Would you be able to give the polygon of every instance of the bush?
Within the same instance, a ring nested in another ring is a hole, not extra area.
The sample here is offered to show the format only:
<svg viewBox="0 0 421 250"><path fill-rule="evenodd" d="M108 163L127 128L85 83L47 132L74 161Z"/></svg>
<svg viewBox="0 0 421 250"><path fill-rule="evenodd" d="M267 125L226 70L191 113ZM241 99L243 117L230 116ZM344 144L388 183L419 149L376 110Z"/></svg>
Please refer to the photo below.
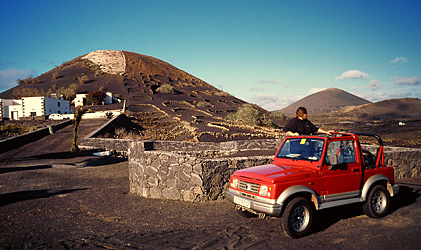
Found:
<svg viewBox="0 0 421 250"><path fill-rule="evenodd" d="M99 91L95 91L90 93L86 95L86 101L88 105L101 105L104 100L105 94L104 92Z"/></svg>
<svg viewBox="0 0 421 250"><path fill-rule="evenodd" d="M236 113L227 115L226 118L228 120L233 120L247 125L268 126L273 126L273 124L270 118L252 105L250 104L244 104L240 107L239 107Z"/></svg>
<svg viewBox="0 0 421 250"><path fill-rule="evenodd" d="M77 79L80 85L82 85L89 81L90 80L88 76L86 75L80 75L82 76L77 75Z"/></svg>
<svg viewBox="0 0 421 250"><path fill-rule="evenodd" d="M180 93L179 91L178 91L172 86L168 84L164 84L160 86L155 90L158 92L164 94L170 94L174 95Z"/></svg>
<svg viewBox="0 0 421 250"><path fill-rule="evenodd" d="M291 119L288 116L283 113L277 112L273 113L272 113L268 116L272 119L277 119L281 121L288 121Z"/></svg>
<svg viewBox="0 0 421 250"><path fill-rule="evenodd" d="M200 101L195 105L198 107L209 107L210 106L209 103L201 101Z"/></svg>
<svg viewBox="0 0 421 250"><path fill-rule="evenodd" d="M45 94L44 90L40 89L33 88L17 87L19 88L15 88L12 93L13 98L18 99L22 98L23 97L30 97L41 96L45 96Z"/></svg>
<svg viewBox="0 0 421 250"><path fill-rule="evenodd" d="M21 80L23 79L18 79L16 80L19 85L36 85L40 82L38 78L33 78L32 74L31 76L27 77L28 78Z"/></svg>
<svg viewBox="0 0 421 250"><path fill-rule="evenodd" d="M50 92L56 92L58 97L64 96L62 97L66 100L67 100L71 101L72 99L77 93L79 86L77 83L72 83L68 88L60 87L59 89L55 89L54 85L49 91Z"/></svg>

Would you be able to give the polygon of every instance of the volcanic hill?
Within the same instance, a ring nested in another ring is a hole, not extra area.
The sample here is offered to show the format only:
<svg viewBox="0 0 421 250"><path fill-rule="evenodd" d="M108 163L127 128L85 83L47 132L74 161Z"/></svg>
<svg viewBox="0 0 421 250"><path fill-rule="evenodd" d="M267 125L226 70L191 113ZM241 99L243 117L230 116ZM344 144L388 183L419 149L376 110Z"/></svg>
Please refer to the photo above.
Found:
<svg viewBox="0 0 421 250"><path fill-rule="evenodd" d="M364 99L337 88L328 88L305 97L282 109L274 112L280 112L289 115L294 115L298 107L306 107L306 108L310 114L314 114L327 113L334 111L339 110L344 107L349 106L353 106L367 104L371 102Z"/></svg>
<svg viewBox="0 0 421 250"><path fill-rule="evenodd" d="M361 119L368 118L374 119L395 120L405 121L408 120L419 120L421 116L421 99L415 98L403 98L399 99L391 99L362 105L345 107L336 112L338 116L347 117L352 117Z"/></svg>
<svg viewBox="0 0 421 250"><path fill-rule="evenodd" d="M248 105L265 117L269 112L255 105L250 104L216 88L202 80L163 61L152 57L131 52L110 50L99 50L76 58L61 65L33 79L23 81L17 86L0 94L0 98L17 98L17 93L21 94L33 90L43 93L49 93L77 86L77 93L89 93L94 91L111 92L123 101L119 103L102 106L88 106L87 108L92 110L115 109L123 109L124 102L126 114L131 120L125 124L125 129L120 129L118 133L113 132L103 136L122 138L126 136L134 136L138 139L173 140L216 141L255 138L277 138L281 136L280 130L266 127L247 125L225 119L227 115L235 114L239 108Z"/></svg>

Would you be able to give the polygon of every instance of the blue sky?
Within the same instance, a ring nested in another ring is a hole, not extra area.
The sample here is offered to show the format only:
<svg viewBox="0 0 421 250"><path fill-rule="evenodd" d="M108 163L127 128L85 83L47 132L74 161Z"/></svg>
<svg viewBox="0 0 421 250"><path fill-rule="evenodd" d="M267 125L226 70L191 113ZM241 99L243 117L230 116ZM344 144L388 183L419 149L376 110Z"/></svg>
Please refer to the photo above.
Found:
<svg viewBox="0 0 421 250"><path fill-rule="evenodd" d="M409 97L421 98L421 1L222 1L179 0L159 1L60 1L37 1L1 0L0 5L0 92L17 85L15 79L23 79L30 75L37 76L81 55L100 49L124 50L152 56L167 62L239 98L259 105L269 110L280 109L316 91L332 87L339 88L372 101Z"/></svg>

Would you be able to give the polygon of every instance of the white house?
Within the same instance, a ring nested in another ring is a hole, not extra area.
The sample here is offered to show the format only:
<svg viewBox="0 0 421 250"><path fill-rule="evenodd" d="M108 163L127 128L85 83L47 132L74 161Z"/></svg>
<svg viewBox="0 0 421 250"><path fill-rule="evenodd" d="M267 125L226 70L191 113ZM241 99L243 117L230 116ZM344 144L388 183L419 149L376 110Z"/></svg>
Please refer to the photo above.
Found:
<svg viewBox="0 0 421 250"><path fill-rule="evenodd" d="M14 99L0 99L0 118L4 118L13 120L17 120L20 119L18 118L23 116L22 105L22 100Z"/></svg>
<svg viewBox="0 0 421 250"><path fill-rule="evenodd" d="M69 101L65 100L47 97L23 97L21 100L3 99L0 100L1 107L0 108L0 118L7 119L12 119L17 120L22 117L40 117L42 116L47 117L51 114L55 113L64 114L71 114L72 112L69 106Z"/></svg>
<svg viewBox="0 0 421 250"><path fill-rule="evenodd" d="M76 94L76 96L74 100L75 106L76 107L82 106L86 105L86 95L88 94Z"/></svg>
<svg viewBox="0 0 421 250"><path fill-rule="evenodd" d="M48 116L53 113L64 114L68 114L72 113L69 106L69 101L65 100L52 98L48 97L22 97L23 117L42 116Z"/></svg>
<svg viewBox="0 0 421 250"><path fill-rule="evenodd" d="M114 95L110 92L106 92L105 95L103 102L103 105L106 105L114 103L121 102L121 100L113 96ZM75 107L84 106L86 105L86 98L87 94L76 94L76 96L74 100L75 106Z"/></svg>

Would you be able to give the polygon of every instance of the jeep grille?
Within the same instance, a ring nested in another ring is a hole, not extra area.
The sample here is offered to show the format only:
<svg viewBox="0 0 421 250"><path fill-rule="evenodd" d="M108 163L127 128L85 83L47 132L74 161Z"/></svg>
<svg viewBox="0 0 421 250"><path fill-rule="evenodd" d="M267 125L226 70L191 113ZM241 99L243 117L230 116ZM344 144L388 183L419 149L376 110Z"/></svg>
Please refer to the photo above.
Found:
<svg viewBox="0 0 421 250"><path fill-rule="evenodd" d="M256 184L243 181L240 180L239 183L239 189L245 191L252 193L257 194L259 189L259 184Z"/></svg>

